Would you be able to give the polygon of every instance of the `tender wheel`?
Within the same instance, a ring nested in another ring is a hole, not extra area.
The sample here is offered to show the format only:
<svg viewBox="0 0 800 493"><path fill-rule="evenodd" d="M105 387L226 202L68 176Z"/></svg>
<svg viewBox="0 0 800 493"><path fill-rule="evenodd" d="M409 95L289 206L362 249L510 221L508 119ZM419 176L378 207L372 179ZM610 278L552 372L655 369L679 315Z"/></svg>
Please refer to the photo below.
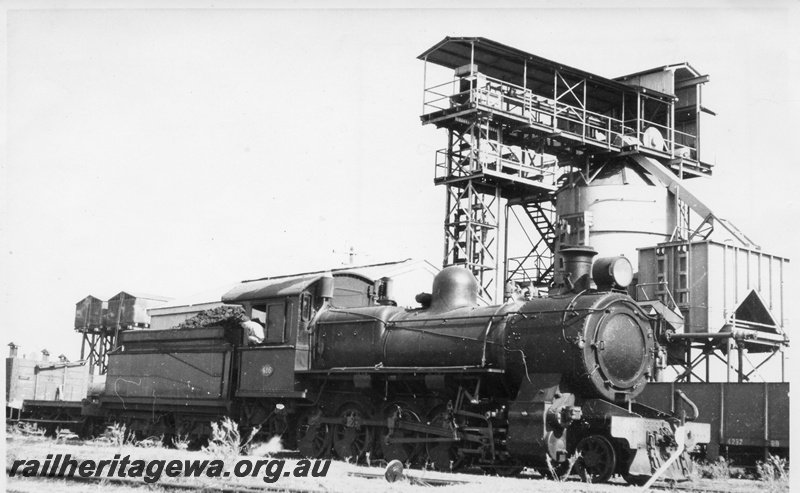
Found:
<svg viewBox="0 0 800 493"><path fill-rule="evenodd" d="M366 414L362 411L361 407L356 404L346 404L341 408L337 414L341 419L341 424L334 425L333 440L334 450L339 458L347 460L351 459L357 462L363 459L366 453L371 450L373 441L371 430L364 422L367 418Z"/></svg>
<svg viewBox="0 0 800 493"><path fill-rule="evenodd" d="M458 455L457 444L453 441L443 442L426 442L425 446L428 459L435 469L439 470L448 471L455 470L462 466L464 462L464 457ZM444 409L440 409L439 412L435 412L432 419L428 424L448 432L449 436L453 438L457 427L452 414ZM428 439L434 438L437 439L448 438L440 435L426 435Z"/></svg>
<svg viewBox="0 0 800 493"><path fill-rule="evenodd" d="M399 423L405 422L412 423L418 423L421 421L418 413L414 411L408 406L402 403L396 403L386 407L385 414L389 423L389 431L381 437L381 442L384 458L387 462L398 460L403 464L411 462L418 456L422 449L422 443L412 441L419 438L419 433L412 431L398 428ZM405 440L411 440L406 443Z"/></svg>
<svg viewBox="0 0 800 493"><path fill-rule="evenodd" d="M298 420L297 429L297 442L299 452L304 456L310 458L319 458L329 453L331 442L331 436L328 424L319 422L323 416L321 409L312 409L303 414Z"/></svg>
<svg viewBox="0 0 800 493"><path fill-rule="evenodd" d="M577 469L583 480L587 482L598 483L608 481L614 473L616 469L616 454L613 446L606 437L599 435L589 435L581 440L577 445L576 450L580 455L577 464Z"/></svg>

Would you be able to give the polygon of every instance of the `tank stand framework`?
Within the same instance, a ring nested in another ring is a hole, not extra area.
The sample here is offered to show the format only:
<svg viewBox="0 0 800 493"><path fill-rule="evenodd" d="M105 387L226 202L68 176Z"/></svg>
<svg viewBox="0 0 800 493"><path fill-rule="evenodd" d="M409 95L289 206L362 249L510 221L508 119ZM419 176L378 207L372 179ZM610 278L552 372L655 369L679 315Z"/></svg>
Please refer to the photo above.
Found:
<svg viewBox="0 0 800 493"><path fill-rule="evenodd" d="M471 270L480 283L480 295L486 302L503 301L505 283L510 280L521 284L546 285L552 278L552 254L555 235L554 224L555 209L549 200L561 171L552 159L548 160L534 149L513 144L505 137L506 127L480 114L473 114L471 120L463 116L449 123L448 147L437 153L436 184L447 186L446 202L444 266L461 265Z"/></svg>
<svg viewBox="0 0 800 493"><path fill-rule="evenodd" d="M499 253L500 205L501 201L499 187L490 187L490 190L479 191L472 179L458 186L447 186L445 232L445 266L454 265L463 265L474 274L479 283L481 295L484 299L491 300L495 298L495 273L498 269Z"/></svg>
<svg viewBox="0 0 800 493"><path fill-rule="evenodd" d="M88 360L90 374L94 374L95 368L100 375L106 374L108 363L108 353L115 349L117 338L120 328L114 328L99 327L95 328L87 328L77 329L82 335L81 351L80 360Z"/></svg>
<svg viewBox="0 0 800 493"><path fill-rule="evenodd" d="M749 382L758 377L765 381L770 381L761 376L759 371L769 363L779 357L781 368L781 381L785 383L785 356L783 344L762 342L753 347L753 342L734 338L730 333L718 333L714 334L684 334L681 341L685 344L685 358L682 362L672 365L678 374L672 381L679 382L706 382L719 381L718 377L712 377L712 363L723 366L725 373L725 382ZM751 352L762 356L761 360L757 362L752 360L748 356Z"/></svg>

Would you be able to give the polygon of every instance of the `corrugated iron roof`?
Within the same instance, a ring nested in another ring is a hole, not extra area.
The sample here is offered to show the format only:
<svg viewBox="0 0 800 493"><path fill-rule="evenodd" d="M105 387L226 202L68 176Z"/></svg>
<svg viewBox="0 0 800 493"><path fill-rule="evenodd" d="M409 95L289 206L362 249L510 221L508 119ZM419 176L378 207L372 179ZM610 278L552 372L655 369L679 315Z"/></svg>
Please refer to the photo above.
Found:
<svg viewBox="0 0 800 493"><path fill-rule="evenodd" d="M144 293L130 292L121 291L121 292L108 299L110 300L116 300L122 297L128 298L145 299L159 301L164 301L164 302L172 300L172 298L158 295L153 295Z"/></svg>
<svg viewBox="0 0 800 493"><path fill-rule="evenodd" d="M648 95L671 100L674 96L638 86L627 84L572 67L481 37L447 37L419 55L418 59L430 62L453 69L472 63L478 65L479 72L495 78L523 86L522 74L528 74L524 85L534 90L538 87L553 87L553 70L557 70L563 74L568 74L584 79L595 86L593 93L594 97L603 99L619 97L620 93L646 92ZM548 72L536 69L547 68Z"/></svg>
<svg viewBox="0 0 800 493"><path fill-rule="evenodd" d="M617 77L613 80L624 80L630 78L666 71L674 71L683 70L687 71L689 76L694 77L698 77L703 75L687 62L683 62L681 63L667 65L645 70L638 72Z"/></svg>
<svg viewBox="0 0 800 493"><path fill-rule="evenodd" d="M355 266L349 266L319 271L257 279L243 281L222 296L222 303L234 303L275 297L296 295L318 280L327 273L331 273L334 277L349 276L362 278L368 282L373 282L378 279L416 265L424 265L426 270L435 269L432 265L424 261L405 259L406 260Z"/></svg>
<svg viewBox="0 0 800 493"><path fill-rule="evenodd" d="M76 305L84 304L87 300L94 301L105 301L101 299L91 295L90 295L86 297L77 302L76 301Z"/></svg>
<svg viewBox="0 0 800 493"><path fill-rule="evenodd" d="M370 273L382 272L393 269L399 266L420 262L424 262L409 258L399 261L395 261L371 264L347 266L308 272L285 275L251 279L242 282L251 282L259 280L268 280L310 275L317 274L321 275L327 272L334 274L341 273L348 273L358 275L363 275L373 280L384 276L373 277L365 274Z"/></svg>
<svg viewBox="0 0 800 493"><path fill-rule="evenodd" d="M232 289L222 296L222 303L233 303L285 296L290 296L297 295L309 286L319 280L323 275L319 273L311 274L291 276L284 276L275 278L245 281Z"/></svg>

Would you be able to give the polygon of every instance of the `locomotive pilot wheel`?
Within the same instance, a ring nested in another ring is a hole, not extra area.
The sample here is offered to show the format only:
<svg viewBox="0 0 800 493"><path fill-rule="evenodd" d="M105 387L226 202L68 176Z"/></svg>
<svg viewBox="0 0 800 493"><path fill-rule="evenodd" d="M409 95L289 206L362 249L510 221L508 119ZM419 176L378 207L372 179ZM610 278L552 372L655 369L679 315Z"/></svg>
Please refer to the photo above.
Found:
<svg viewBox="0 0 800 493"><path fill-rule="evenodd" d="M576 452L581 455L577 463L577 470L584 481L594 483L599 483L608 481L614 473L616 469L616 454L611 443L605 436L597 434L593 434L582 439L576 446Z"/></svg>
<svg viewBox="0 0 800 493"><path fill-rule="evenodd" d="M341 407L336 415L341 419L341 423L335 425L333 432L333 442L334 450L339 458L347 461L360 462L365 456L366 452L370 451L373 444L371 428L364 423L367 418L367 416L359 405L352 403L348 403Z"/></svg>

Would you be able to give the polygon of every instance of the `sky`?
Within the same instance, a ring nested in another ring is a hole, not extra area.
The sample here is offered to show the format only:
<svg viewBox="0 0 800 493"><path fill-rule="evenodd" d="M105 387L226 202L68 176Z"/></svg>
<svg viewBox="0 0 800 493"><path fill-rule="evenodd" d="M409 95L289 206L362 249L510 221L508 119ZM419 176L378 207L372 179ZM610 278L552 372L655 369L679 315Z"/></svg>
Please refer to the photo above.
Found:
<svg viewBox="0 0 800 493"><path fill-rule="evenodd" d="M606 2L601 9L580 1L555 4L541 2L459 3L460 7L414 2L372 4L335 2L323 10L318 3L245 2L103 2L23 2L7 1L2 12L4 80L0 219L2 310L0 318L6 341L18 343L26 354L44 349L78 359L81 339L73 330L75 304L90 294L104 300L124 290L180 298L245 279L314 270L342 264L353 247L357 264L416 258L442 264L445 189L433 185L435 151L446 146L445 131L420 125L424 64L415 57L447 36L481 36L608 78L686 61L711 78L704 90L704 104L717 113L714 122L716 161L713 178L694 186L719 215L732 221L767 252L791 258L800 209L796 183L800 167L796 153L800 43L792 28L800 24L798 2L680 2L660 3Z"/></svg>

